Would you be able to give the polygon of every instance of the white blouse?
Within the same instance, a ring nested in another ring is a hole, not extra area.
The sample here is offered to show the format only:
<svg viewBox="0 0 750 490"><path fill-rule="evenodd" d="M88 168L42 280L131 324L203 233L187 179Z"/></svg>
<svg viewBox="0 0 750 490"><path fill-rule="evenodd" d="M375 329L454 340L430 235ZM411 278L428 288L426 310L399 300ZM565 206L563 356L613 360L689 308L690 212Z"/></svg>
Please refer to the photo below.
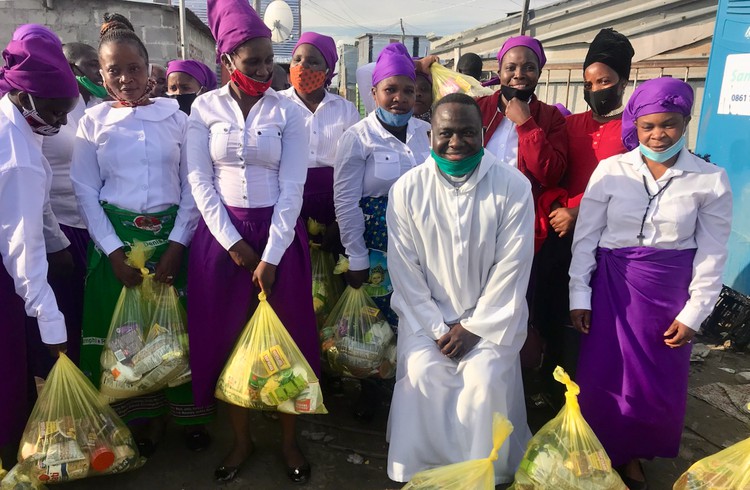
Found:
<svg viewBox="0 0 750 490"><path fill-rule="evenodd" d="M52 184L50 192L50 201L53 212L59 223L76 228L85 228L85 224L78 210L77 202L70 176L70 169L78 124L86 109L97 105L102 100L92 97L87 105L81 95L75 108L67 115L67 124L63 126L58 134L52 137L44 137L42 144L42 152L49 162L52 172Z"/></svg>
<svg viewBox="0 0 750 490"><path fill-rule="evenodd" d="M392 185L398 178L412 168L424 162L430 155L429 131L430 124L412 117L409 121L407 128L406 145L385 129L376 117L376 113L372 112L368 116L345 132L339 144L334 167L334 203L341 234L341 239L349 258L351 270L363 270L369 268L368 252L364 239L365 224L364 215L359 205L361 198L387 196Z"/></svg>
<svg viewBox="0 0 750 490"><path fill-rule="evenodd" d="M517 158L518 160L518 148L519 142L517 129L517 125L508 118L504 116L499 125L487 144L486 147L492 154L496 155L501 162L516 168L518 167Z"/></svg>
<svg viewBox="0 0 750 490"><path fill-rule="evenodd" d="M65 342L67 338L64 318L58 307L55 296L47 280L48 264L46 255L44 223L45 207L49 209L47 198L51 184L51 170L41 151L41 142L6 94L0 101L0 191L0 254L5 269L13 280L16 292L24 301L26 314L37 319L42 341L46 344L57 344Z"/></svg>
<svg viewBox="0 0 750 490"><path fill-rule="evenodd" d="M166 98L156 98L150 105L133 108L114 108L112 102L103 103L87 110L80 122L74 148L71 177L82 217L95 243L107 256L123 245L99 202L104 202L132 212L153 213L160 212L174 205L180 206L169 240L188 246L197 225L199 217L187 178L187 165L184 145L187 123L186 115L180 111L176 101Z"/></svg>
<svg viewBox="0 0 750 490"><path fill-rule="evenodd" d="M191 108L187 140L189 177L197 205L211 233L227 251L243 238L232 223L224 206L251 208L274 207L269 239L260 259L270 264L277 265L294 237L294 228L301 209L304 183L306 179L309 146L304 116L295 103L271 89L254 105L245 119L227 84L221 88L198 97Z"/></svg>
<svg viewBox="0 0 750 490"><path fill-rule="evenodd" d="M345 131L359 121L360 117L353 103L342 97L326 91L323 99L314 113L310 111L292 87L277 93L290 99L301 109L305 119L305 124L309 139L309 148L307 153L308 163L308 168L323 167L334 167L335 155L339 140Z"/></svg>
<svg viewBox="0 0 750 490"><path fill-rule="evenodd" d="M574 234L573 255L570 271L570 309L591 309L591 276L596 267L596 247L615 249L640 246L674 250L697 249L693 264L693 276L689 288L690 298L676 319L696 331L713 308L720 292L722 274L727 255L727 243L731 225L732 207L732 195L727 175L724 169L709 163L683 149L674 165L655 181L637 149L608 158L599 163L592 176L583 197ZM669 186L652 201L645 221L642 243L638 238L644 213L649 202L643 180L644 176L652 196L670 182Z"/></svg>

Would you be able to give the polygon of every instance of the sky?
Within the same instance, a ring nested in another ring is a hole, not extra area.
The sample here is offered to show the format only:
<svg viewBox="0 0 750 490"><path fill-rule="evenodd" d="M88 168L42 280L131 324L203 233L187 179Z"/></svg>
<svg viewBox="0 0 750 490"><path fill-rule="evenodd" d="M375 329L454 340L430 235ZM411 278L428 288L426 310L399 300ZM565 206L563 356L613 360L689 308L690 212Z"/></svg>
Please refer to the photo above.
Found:
<svg viewBox="0 0 750 490"><path fill-rule="evenodd" d="M353 42L356 36L366 33L400 33L399 18L403 19L406 35L423 35L433 33L439 35L447 35L489 23L504 18L508 12L518 12L522 10L523 0L301 0L303 31L315 31L333 36L338 41ZM558 2L562 0L531 0L530 4L532 9Z"/></svg>

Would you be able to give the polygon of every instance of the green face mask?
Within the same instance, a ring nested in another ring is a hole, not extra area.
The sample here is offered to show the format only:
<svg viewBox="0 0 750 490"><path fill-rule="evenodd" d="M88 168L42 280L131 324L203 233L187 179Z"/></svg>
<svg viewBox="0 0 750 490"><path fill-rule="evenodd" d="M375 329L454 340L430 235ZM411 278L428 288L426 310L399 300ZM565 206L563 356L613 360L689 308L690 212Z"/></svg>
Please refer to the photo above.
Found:
<svg viewBox="0 0 750 490"><path fill-rule="evenodd" d="M78 83L92 95L97 98L104 99L108 95L105 87L99 85L92 81L88 77L82 76L76 76Z"/></svg>
<svg viewBox="0 0 750 490"><path fill-rule="evenodd" d="M467 174L474 170L478 166L482 159L484 154L484 149L482 148L474 155L463 159L459 161L451 161L439 156L431 149L431 155L440 170L446 174L455 177L459 177Z"/></svg>

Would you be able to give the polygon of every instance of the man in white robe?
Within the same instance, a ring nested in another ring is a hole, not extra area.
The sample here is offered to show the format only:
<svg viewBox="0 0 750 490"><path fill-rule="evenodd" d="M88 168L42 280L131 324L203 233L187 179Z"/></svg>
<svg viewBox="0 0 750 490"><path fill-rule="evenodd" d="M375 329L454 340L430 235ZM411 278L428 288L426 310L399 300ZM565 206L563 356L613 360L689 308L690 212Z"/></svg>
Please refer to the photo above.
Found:
<svg viewBox="0 0 750 490"><path fill-rule="evenodd" d="M432 156L398 180L390 191L387 214L388 234L388 265L394 289L391 305L399 315L398 369L388 428L389 447L388 477L404 483L419 471L472 459L487 458L492 448L492 413L499 412L511 421L515 430L501 448L495 467L496 484L512 481L531 434L527 425L519 353L526 337L528 313L525 297L533 254L533 207L529 180L482 149L481 112L471 97L454 93L440 100L432 112Z"/></svg>

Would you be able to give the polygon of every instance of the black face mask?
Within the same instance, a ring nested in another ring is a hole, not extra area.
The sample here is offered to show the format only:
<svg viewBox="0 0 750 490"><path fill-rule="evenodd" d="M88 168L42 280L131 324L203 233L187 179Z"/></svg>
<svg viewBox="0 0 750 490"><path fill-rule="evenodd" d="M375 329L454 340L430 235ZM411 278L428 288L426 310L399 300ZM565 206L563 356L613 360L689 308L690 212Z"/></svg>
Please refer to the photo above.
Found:
<svg viewBox="0 0 750 490"><path fill-rule="evenodd" d="M528 89L517 89L509 86L501 85L501 92L503 97L508 101L512 100L513 98L517 98L522 101L528 102L534 93L534 88ZM500 105L501 99L498 99L498 105Z"/></svg>
<svg viewBox="0 0 750 490"><path fill-rule="evenodd" d="M594 113L599 116L605 116L615 110L621 105L622 99L621 94L619 94L619 84L597 91L584 91L584 99Z"/></svg>
<svg viewBox="0 0 750 490"><path fill-rule="evenodd" d="M192 104L198 95L194 93L192 94L187 94L171 95L170 97L178 102L180 110L189 115L191 111Z"/></svg>

